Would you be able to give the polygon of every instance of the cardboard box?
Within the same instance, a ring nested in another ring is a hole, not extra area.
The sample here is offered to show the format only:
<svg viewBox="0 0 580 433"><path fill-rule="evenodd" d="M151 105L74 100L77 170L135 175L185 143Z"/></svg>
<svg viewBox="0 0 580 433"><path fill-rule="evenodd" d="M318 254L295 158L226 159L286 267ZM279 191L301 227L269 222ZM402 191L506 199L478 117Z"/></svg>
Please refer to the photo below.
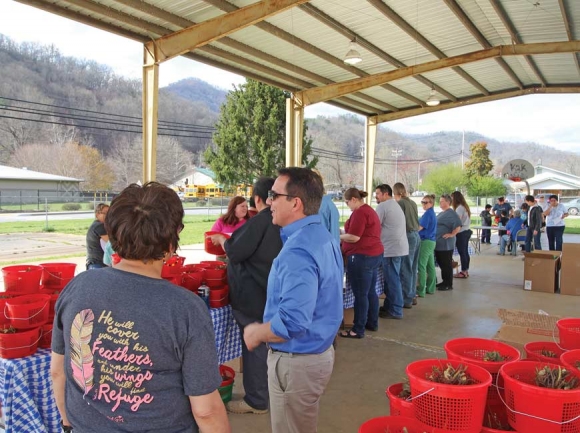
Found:
<svg viewBox="0 0 580 433"><path fill-rule="evenodd" d="M569 295L580 296L580 244L576 244L564 243L563 248L561 261L560 282L560 293L564 295Z"/></svg>
<svg viewBox="0 0 580 433"><path fill-rule="evenodd" d="M530 253L525 252L524 271L524 290L529 290L538 292L555 293L559 288L559 278L560 260L561 252L557 251L546 251L538 250Z"/></svg>
<svg viewBox="0 0 580 433"><path fill-rule="evenodd" d="M350 308L348 309L344 309L343 312L343 320L341 328L344 329L351 328L354 324L354 308Z"/></svg>
<svg viewBox="0 0 580 433"><path fill-rule="evenodd" d="M557 316L548 315L544 313L536 313L524 311L507 309L498 309L498 316L502 321L502 325L493 338L496 340L504 342L520 350L524 358L525 356L524 345L529 342L546 341L559 341L559 335L556 323L561 317Z"/></svg>

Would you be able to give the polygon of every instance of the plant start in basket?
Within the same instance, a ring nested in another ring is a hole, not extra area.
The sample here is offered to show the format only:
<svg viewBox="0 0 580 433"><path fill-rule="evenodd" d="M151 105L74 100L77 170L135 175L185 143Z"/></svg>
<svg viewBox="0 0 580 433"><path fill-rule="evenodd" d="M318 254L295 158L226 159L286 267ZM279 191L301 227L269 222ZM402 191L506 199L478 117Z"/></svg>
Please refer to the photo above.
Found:
<svg viewBox="0 0 580 433"><path fill-rule="evenodd" d="M483 357L483 361L488 362L502 362L508 360L508 356L504 356L498 351L488 351L487 353L486 351Z"/></svg>
<svg viewBox="0 0 580 433"><path fill-rule="evenodd" d="M514 431L512 427L507 422L503 423L495 412L492 413L488 412L485 420L484 421L484 426L495 430L506 431Z"/></svg>
<svg viewBox="0 0 580 433"><path fill-rule="evenodd" d="M426 378L431 381L438 383L446 384L451 385L469 385L474 383L472 379L466 373L468 367L461 364L458 365L457 369L452 366L451 364L447 364L447 367L443 372L439 367L435 366L432 367L432 371L430 374L426 374Z"/></svg>
<svg viewBox="0 0 580 433"><path fill-rule="evenodd" d="M400 393L398 395L399 398L403 399L407 399L411 397L411 392L410 385L408 377L404 377L402 384L402 389Z"/></svg>
<svg viewBox="0 0 580 433"><path fill-rule="evenodd" d="M540 369L536 368L536 373L535 384L539 387L562 390L569 390L576 389L579 385L577 376L569 377L571 372L560 366L551 369L548 365Z"/></svg>
<svg viewBox="0 0 580 433"><path fill-rule="evenodd" d="M7 328L0 329L0 333L5 334L9 334L16 333L16 329L13 327L11 326Z"/></svg>
<svg viewBox="0 0 580 433"><path fill-rule="evenodd" d="M542 356L554 358L558 358L558 355L554 352L545 348L542 348L541 352L540 352Z"/></svg>
<svg viewBox="0 0 580 433"><path fill-rule="evenodd" d="M580 369L580 360L575 362L575 367L579 369Z"/></svg>

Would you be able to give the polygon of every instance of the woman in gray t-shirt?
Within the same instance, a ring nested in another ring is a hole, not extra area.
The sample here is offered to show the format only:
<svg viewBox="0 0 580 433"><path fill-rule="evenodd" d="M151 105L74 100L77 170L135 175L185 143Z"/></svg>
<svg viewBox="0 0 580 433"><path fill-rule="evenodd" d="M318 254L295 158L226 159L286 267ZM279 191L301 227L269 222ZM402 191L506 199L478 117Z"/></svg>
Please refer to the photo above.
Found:
<svg viewBox="0 0 580 433"><path fill-rule="evenodd" d="M441 211L437 216L436 244L435 249L435 257L441 270L441 274L442 282L437 284L437 289L441 291L453 290L453 275L452 260L453 250L455 246L455 237L462 227L461 221L456 212L450 207L452 199L449 195L445 194L440 197L440 205Z"/></svg>

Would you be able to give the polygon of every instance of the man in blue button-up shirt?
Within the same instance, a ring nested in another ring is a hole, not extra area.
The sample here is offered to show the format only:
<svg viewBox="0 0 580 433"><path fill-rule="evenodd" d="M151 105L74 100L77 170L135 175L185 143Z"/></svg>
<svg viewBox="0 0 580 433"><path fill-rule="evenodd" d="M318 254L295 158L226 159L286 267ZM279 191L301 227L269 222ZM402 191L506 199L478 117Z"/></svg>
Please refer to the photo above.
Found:
<svg viewBox="0 0 580 433"><path fill-rule="evenodd" d="M270 349L268 356L268 382L270 394L270 408L273 433L289 433L316 432L319 400L331 376L334 360L333 341L342 320L342 285L343 263L339 245L320 222L318 212L323 193L322 181L317 174L308 169L292 167L279 170L279 175L269 194L273 223L282 227L281 235L284 246L274 262L269 276L267 298L263 324L250 324L244 330L244 340L250 350L263 342L269 343Z"/></svg>

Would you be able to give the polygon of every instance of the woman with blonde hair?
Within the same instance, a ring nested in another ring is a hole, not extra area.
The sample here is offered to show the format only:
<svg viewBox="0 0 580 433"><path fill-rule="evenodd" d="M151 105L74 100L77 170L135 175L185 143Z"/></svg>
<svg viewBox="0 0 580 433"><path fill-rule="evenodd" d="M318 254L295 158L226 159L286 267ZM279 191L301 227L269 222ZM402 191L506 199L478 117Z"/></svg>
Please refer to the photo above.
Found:
<svg viewBox="0 0 580 433"><path fill-rule="evenodd" d="M424 212L419 222L419 234L421 241L420 246L418 270L418 282L417 295L424 298L426 293L434 295L436 288L436 275L434 259L434 253L436 242L437 219L433 209L435 199L435 195L425 195L421 200L421 204L423 208Z"/></svg>
<svg viewBox="0 0 580 433"><path fill-rule="evenodd" d="M228 205L228 208L225 214L220 217L214 224L211 229L211 231L229 234L233 233L236 229L240 227L249 219L248 208L248 204L245 198L241 196L236 196L231 199Z"/></svg>
<svg viewBox="0 0 580 433"><path fill-rule="evenodd" d="M473 232L470 229L470 223L471 211L462 193L458 191L454 191L451 195L453 208L461 220L461 229L456 236L456 247L460 257L461 267L461 271L453 276L456 278L469 278L469 273L470 257L468 251L469 241Z"/></svg>
<svg viewBox="0 0 580 433"><path fill-rule="evenodd" d="M374 331L378 330L379 301L375 289L379 266L382 265L384 248L380 238L381 234L381 225L377 214L372 207L366 204L363 200L369 193L351 187L343 193L345 201L352 213L350 217L346 222L344 228L345 233L340 235L342 253L347 259L346 269L354 296L354 324L352 328L339 335L345 338L363 338L366 330Z"/></svg>

